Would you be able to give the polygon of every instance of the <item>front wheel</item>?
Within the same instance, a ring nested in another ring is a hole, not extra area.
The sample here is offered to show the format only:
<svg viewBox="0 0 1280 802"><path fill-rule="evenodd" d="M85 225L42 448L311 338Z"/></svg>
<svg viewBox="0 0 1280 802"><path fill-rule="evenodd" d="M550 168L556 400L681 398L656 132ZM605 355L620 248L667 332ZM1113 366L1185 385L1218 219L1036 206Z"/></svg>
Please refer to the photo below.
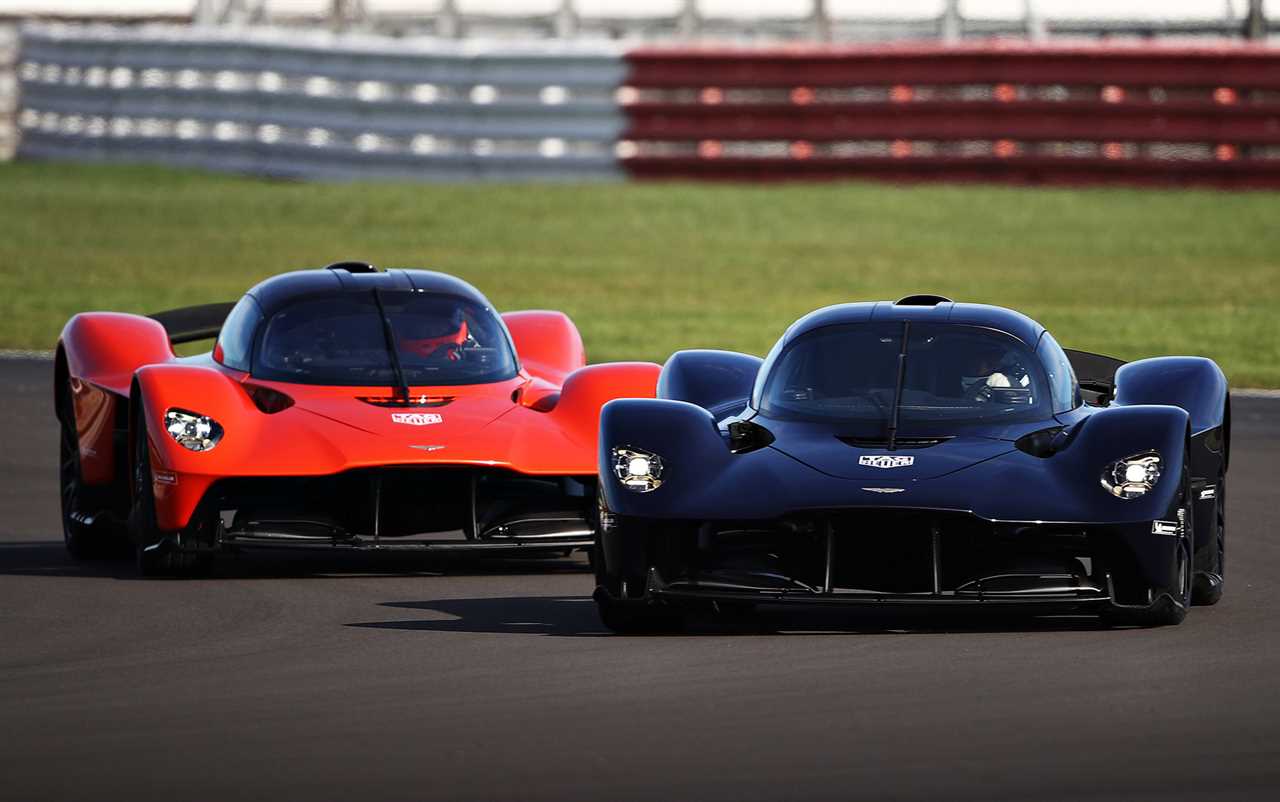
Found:
<svg viewBox="0 0 1280 802"><path fill-rule="evenodd" d="M683 627L683 616L679 610L655 604L643 599L626 598L626 590L637 592L636 588L626 588L620 571L610 572L604 544L606 536L619 536L618 528L624 525L609 509L602 492L598 490L594 526L596 531L595 542L591 550L591 564L597 587L594 597L600 618L605 627L617 634L656 634L678 631Z"/></svg>
<svg viewBox="0 0 1280 802"><path fill-rule="evenodd" d="M1193 575L1194 511L1189 474L1184 469L1181 494L1181 513L1184 523L1182 532L1177 545L1168 589L1148 608L1114 608L1105 615L1107 621L1114 625L1128 625L1142 627L1153 627L1177 625L1184 620L1192 601Z"/></svg>
<svg viewBox="0 0 1280 802"><path fill-rule="evenodd" d="M109 523L94 518L98 513L108 508L110 500L108 492L103 489L86 485L82 477L78 434L76 429L74 408L70 401L71 393L69 388L61 396L63 400L59 412L60 443L59 448L59 476L62 525L66 550L73 559L80 560L110 556L119 542Z"/></svg>
<svg viewBox="0 0 1280 802"><path fill-rule="evenodd" d="M145 422L137 417L134 421L134 460L132 476L132 493L133 503L129 518L130 537L134 541L136 565L139 574L146 577L165 576L197 576L206 574L212 566L213 553L193 551L201 525L199 510L188 529L172 533L161 531L157 524L152 470Z"/></svg>
<svg viewBox="0 0 1280 802"><path fill-rule="evenodd" d="M1225 581L1225 526L1226 504L1226 476L1219 476L1216 491L1215 516L1215 563L1210 571L1196 576L1193 592L1193 604L1208 606L1218 603L1223 596Z"/></svg>
<svg viewBox="0 0 1280 802"><path fill-rule="evenodd" d="M597 592L596 597L597 608L602 622L606 628L617 634L666 634L680 631L683 627L684 617L678 610L641 600L621 600L609 597L603 593Z"/></svg>

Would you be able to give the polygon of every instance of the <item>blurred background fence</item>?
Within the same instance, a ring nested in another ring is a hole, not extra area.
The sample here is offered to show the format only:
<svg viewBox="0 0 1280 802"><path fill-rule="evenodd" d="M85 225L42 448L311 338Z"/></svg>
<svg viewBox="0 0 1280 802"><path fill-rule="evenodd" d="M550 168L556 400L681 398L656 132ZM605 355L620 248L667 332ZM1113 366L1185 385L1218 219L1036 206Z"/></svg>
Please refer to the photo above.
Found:
<svg viewBox="0 0 1280 802"><path fill-rule="evenodd" d="M105 21L187 21L203 25L262 25L357 30L403 36L432 35L447 38L603 38L656 41L710 39L750 42L789 40L848 41L1006 36L1055 37L1264 36L1267 29L1262 0L896 0L892 4L871 0L7 0L0 8L0 17Z"/></svg>
<svg viewBox="0 0 1280 802"><path fill-rule="evenodd" d="M879 177L900 180L1000 180L1027 183L1202 183L1229 186L1280 186L1280 49L1227 46L981 44L768 50L639 50L628 53L629 102L624 164L635 177L745 179Z"/></svg>
<svg viewBox="0 0 1280 802"><path fill-rule="evenodd" d="M452 180L595 179L616 176L615 144L625 122L614 96L626 68L614 47L585 44L478 44L347 36L338 44L327 36L268 30L71 28L49 29L26 28L22 37L21 88L21 156L151 162L295 177L330 178L387 177Z"/></svg>
<svg viewBox="0 0 1280 802"><path fill-rule="evenodd" d="M1280 48L1266 42L1267 20L1259 0L1181 0L1200 16L1130 19L1115 9L1093 20L1063 17L1064 4L1041 0L902 0L890 20L837 0L790 0L737 7L718 0L649 0L619 17L602 13L618 5L590 0L522 0L499 14L464 0L204 0L183 6L198 24L173 25L171 0L134 0L112 8L146 8L145 24L26 23L0 31L0 155L20 136L19 157L151 162L299 178L396 178L438 180L604 180L624 177L758 180L857 177L1069 183L1191 183L1227 186L1280 186ZM89 4L93 0L14 0L30 4Z"/></svg>

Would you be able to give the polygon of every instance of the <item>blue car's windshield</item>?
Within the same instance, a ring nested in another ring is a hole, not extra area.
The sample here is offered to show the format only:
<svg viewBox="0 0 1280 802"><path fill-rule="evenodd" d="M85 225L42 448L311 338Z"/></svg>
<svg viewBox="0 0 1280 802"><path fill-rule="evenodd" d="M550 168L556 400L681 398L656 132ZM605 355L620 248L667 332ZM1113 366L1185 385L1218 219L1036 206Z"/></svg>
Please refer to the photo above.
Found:
<svg viewBox="0 0 1280 802"><path fill-rule="evenodd" d="M250 371L258 378L298 383L332 385L398 385L400 380L388 344L393 344L405 384L419 386L475 384L505 380L517 375L516 358L503 326L494 311L456 296L390 290L375 298L372 293L343 292L300 299L274 314L262 329ZM390 324L390 332L385 328L379 301Z"/></svg>
<svg viewBox="0 0 1280 802"><path fill-rule="evenodd" d="M955 324L912 324L909 329L899 415L902 422L931 420L964 423L987 421L1014 422L1049 418L1053 412L1046 378L1033 352L1014 337L991 329ZM776 361L764 388L760 412L770 417L798 420L888 423L891 418L897 389L899 356L902 351L902 322L835 325L807 332L788 345Z"/></svg>

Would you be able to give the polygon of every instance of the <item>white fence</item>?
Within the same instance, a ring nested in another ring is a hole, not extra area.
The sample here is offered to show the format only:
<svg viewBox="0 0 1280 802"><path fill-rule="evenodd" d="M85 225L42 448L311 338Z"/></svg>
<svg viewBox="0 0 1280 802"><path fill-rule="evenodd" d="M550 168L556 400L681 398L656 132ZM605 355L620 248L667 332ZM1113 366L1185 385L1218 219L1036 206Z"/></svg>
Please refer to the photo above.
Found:
<svg viewBox="0 0 1280 802"><path fill-rule="evenodd" d="M1265 35L1264 4L1270 12L1270 30L1280 27L1277 0L1101 0L845 0L114 0L5 0L0 3L0 20L54 19L124 23L192 21L208 25L315 26L399 35L433 35L445 38L600 38L639 41L684 41L709 38L738 42L794 40L856 41L942 37L948 39L991 36L1072 37L1122 36L1161 37Z"/></svg>
<svg viewBox="0 0 1280 802"><path fill-rule="evenodd" d="M276 31L185 28L27 27L22 30L20 64L20 156L35 158L151 162L297 178L394 178L439 180L608 179L617 175L614 144L625 123L614 97L625 70L619 50L608 44L552 43L495 45Z"/></svg>

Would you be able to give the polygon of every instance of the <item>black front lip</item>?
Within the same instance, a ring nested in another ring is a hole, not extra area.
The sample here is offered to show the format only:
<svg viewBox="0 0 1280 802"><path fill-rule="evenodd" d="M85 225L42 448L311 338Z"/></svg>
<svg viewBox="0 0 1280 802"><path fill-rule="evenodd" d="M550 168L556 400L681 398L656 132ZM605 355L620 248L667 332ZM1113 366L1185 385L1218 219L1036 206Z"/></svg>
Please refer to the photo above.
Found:
<svg viewBox="0 0 1280 802"><path fill-rule="evenodd" d="M708 585L691 582L666 582L655 567L649 571L644 599L651 602L683 602L712 601L829 606L874 606L1000 608L1005 609L1022 607L1030 609L1112 606L1114 596L1108 579L1106 588L1087 587L1051 592L995 593L945 591L913 593L889 593L855 590L784 589L746 586ZM603 588L597 588L597 596L610 594Z"/></svg>

